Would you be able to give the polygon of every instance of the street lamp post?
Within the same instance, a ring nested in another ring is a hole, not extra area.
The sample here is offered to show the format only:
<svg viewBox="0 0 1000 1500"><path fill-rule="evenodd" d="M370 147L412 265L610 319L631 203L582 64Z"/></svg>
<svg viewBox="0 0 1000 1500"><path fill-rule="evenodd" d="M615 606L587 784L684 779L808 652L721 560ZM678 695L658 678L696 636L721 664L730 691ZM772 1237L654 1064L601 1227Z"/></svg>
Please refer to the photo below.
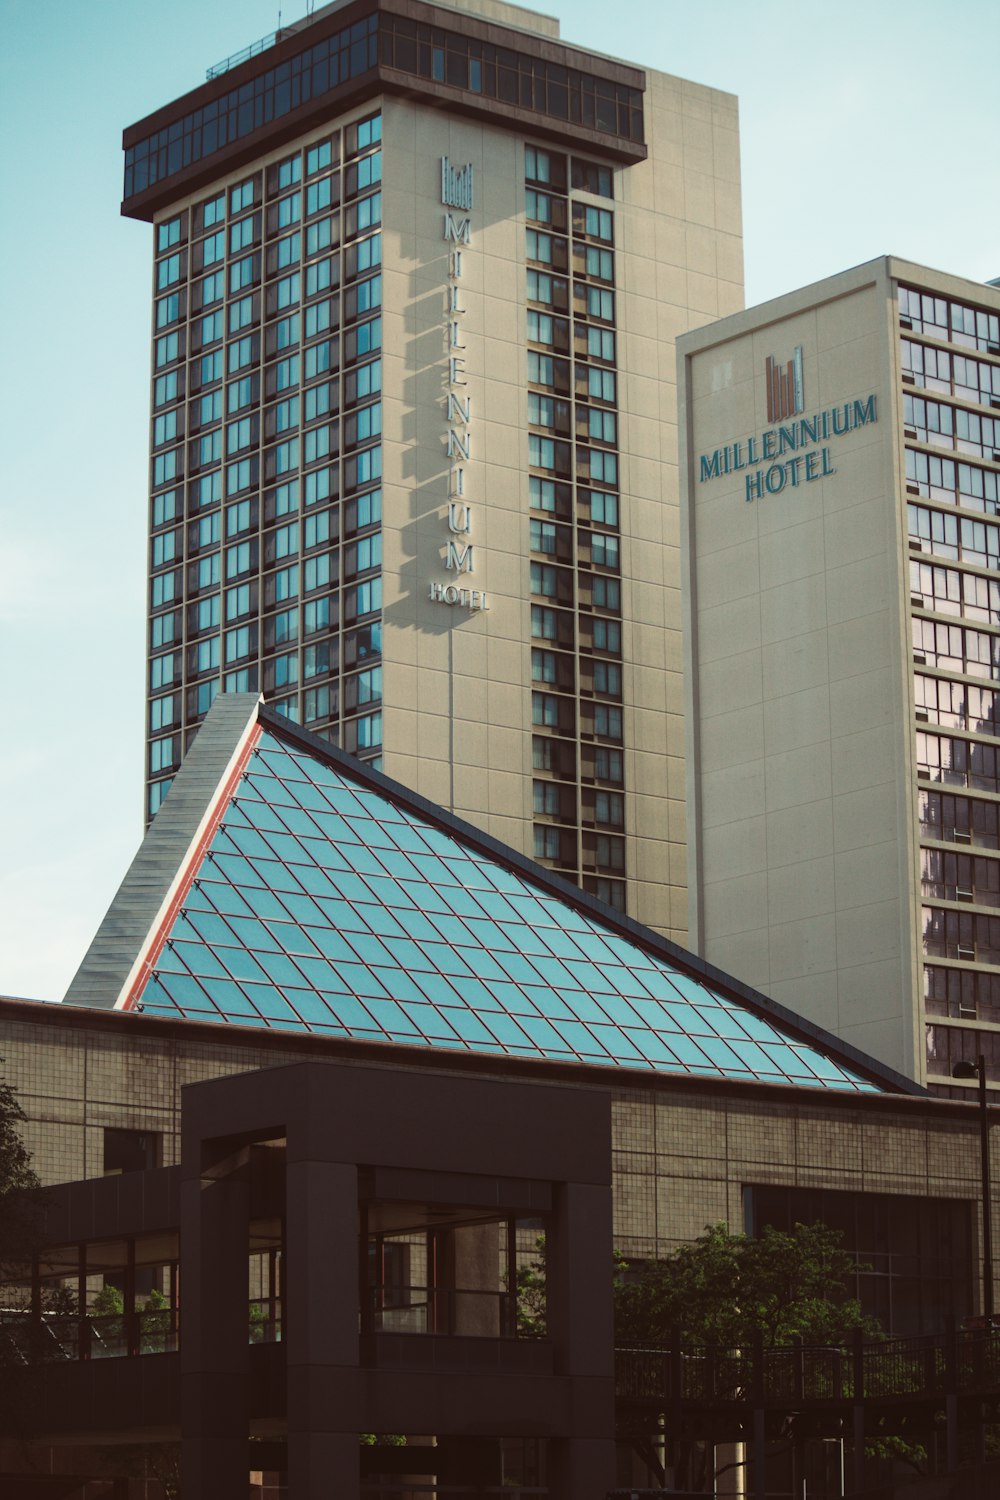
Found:
<svg viewBox="0 0 1000 1500"><path fill-rule="evenodd" d="M975 1064L970 1061L959 1061L954 1064L951 1075L955 1078L978 1078L978 1095L979 1099L982 1194L983 1256L983 1309L987 1328L991 1327L994 1312L993 1293L993 1274L990 1153L986 1085L986 1062L984 1054L980 1054Z"/></svg>

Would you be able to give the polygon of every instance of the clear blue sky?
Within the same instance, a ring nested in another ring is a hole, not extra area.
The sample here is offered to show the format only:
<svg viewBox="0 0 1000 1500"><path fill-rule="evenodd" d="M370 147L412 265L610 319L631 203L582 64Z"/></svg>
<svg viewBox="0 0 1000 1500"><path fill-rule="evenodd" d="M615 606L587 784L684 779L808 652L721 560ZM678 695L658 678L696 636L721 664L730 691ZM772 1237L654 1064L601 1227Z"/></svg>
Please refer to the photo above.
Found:
<svg viewBox="0 0 1000 1500"><path fill-rule="evenodd" d="M202 81L206 67L276 28L280 16L274 0L171 0L167 7L116 0L3 0L4 44L0 68L3 192L0 297L0 508L0 993L60 999L141 838L144 608L150 229L119 217L122 128ZM1000 275L1000 185L998 181L1000 10L993 0L887 0L818 5L796 0L610 3L604 0L547 0L565 39L739 94L741 111L747 301L752 303L887 252L981 280ZM283 5L285 23L302 17L306 0Z"/></svg>

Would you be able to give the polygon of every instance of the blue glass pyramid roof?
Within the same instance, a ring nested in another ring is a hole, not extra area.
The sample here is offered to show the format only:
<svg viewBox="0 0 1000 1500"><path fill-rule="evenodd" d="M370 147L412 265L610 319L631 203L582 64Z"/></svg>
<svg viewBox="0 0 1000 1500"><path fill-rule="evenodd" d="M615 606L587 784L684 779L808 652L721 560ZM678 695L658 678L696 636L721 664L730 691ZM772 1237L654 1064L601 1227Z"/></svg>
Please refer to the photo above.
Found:
<svg viewBox="0 0 1000 1500"><path fill-rule="evenodd" d="M653 950L666 944L634 942L595 906L554 891L546 874L515 858L512 866L484 851L482 837L466 839L420 815L407 802L373 786L366 772L348 773L335 760L263 727L205 849L195 857L166 926L144 962L143 977L124 1002L152 1015L493 1054L868 1092L881 1086L850 1066L832 1039L829 1049Z"/></svg>

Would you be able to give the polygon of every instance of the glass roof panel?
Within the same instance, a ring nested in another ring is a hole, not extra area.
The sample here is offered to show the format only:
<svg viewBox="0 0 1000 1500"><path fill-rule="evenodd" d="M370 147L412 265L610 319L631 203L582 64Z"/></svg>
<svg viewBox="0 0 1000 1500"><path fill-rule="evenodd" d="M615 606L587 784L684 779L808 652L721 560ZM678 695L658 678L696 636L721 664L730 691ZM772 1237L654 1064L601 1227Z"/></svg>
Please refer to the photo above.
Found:
<svg viewBox="0 0 1000 1500"><path fill-rule="evenodd" d="M837 1057L785 1031L780 1022L702 981L554 892L422 818L403 801L352 782L350 775L265 730L203 856L138 999L148 1013L517 1055L600 1062L607 1066L773 1081L864 1092L879 1090Z"/></svg>

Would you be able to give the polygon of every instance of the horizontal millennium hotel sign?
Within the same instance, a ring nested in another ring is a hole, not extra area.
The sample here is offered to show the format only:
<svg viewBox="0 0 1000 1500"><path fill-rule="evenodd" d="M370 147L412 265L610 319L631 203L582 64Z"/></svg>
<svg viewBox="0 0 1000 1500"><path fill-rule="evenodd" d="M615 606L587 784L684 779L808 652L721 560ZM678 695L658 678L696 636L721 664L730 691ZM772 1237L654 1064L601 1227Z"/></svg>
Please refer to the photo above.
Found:
<svg viewBox="0 0 1000 1500"><path fill-rule="evenodd" d="M749 502L836 473L831 456L830 440L878 421L875 393L804 416L805 405L802 346L797 346L787 366L781 366L769 355L765 365L768 429L699 456L699 483L744 470L745 500Z"/></svg>

